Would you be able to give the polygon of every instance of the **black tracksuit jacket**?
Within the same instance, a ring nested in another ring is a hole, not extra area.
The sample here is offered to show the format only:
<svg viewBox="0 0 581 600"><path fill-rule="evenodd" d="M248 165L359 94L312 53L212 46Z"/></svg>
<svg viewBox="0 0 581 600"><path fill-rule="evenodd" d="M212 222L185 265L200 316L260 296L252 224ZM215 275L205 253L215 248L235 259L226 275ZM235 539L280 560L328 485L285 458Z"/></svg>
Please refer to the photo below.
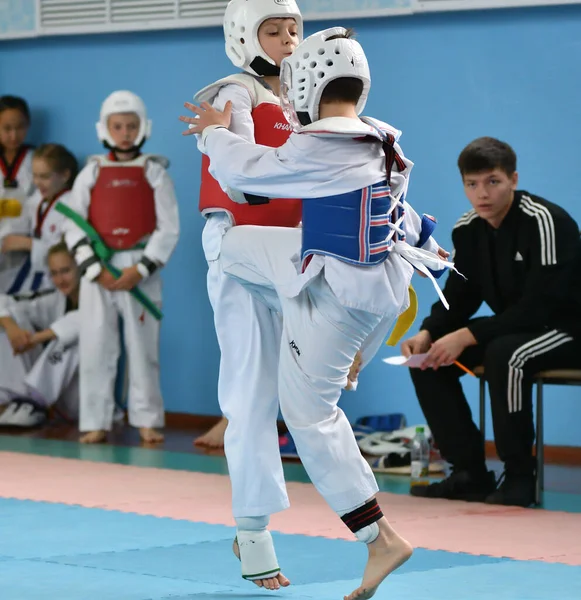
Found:
<svg viewBox="0 0 581 600"><path fill-rule="evenodd" d="M467 325L478 342L483 345L500 336L513 333L534 332L555 328L561 329L575 336L581 336L581 244L578 224L564 209L544 199L524 191L516 191L512 206L498 229L493 228L472 210L462 216L455 225L452 235L455 267L463 276L451 271L443 291L450 305L449 311L438 301L420 327L429 331L433 340ZM495 315L482 319L469 320L484 302Z"/></svg>

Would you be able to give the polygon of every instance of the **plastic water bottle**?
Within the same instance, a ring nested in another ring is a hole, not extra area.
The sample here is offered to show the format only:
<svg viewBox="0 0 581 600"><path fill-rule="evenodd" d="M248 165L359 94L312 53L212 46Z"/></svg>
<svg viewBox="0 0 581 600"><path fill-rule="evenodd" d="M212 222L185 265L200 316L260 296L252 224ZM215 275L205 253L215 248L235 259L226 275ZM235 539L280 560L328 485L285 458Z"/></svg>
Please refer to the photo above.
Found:
<svg viewBox="0 0 581 600"><path fill-rule="evenodd" d="M424 433L424 427L416 427L416 433L411 443L411 486L425 485L429 485L430 444Z"/></svg>

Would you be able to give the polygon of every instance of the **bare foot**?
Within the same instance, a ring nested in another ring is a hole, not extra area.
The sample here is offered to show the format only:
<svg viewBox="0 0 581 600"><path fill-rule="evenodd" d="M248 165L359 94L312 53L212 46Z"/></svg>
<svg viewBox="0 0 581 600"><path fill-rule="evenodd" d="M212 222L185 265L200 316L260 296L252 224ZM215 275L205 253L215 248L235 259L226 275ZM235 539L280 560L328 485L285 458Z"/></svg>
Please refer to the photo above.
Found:
<svg viewBox="0 0 581 600"><path fill-rule="evenodd" d="M380 532L378 538L373 542L367 545L369 554L361 586L343 599L345 600L368 600L373 596L385 578L404 563L411 557L413 550L412 546L392 529L387 520L384 516L378 523Z"/></svg>
<svg viewBox="0 0 581 600"><path fill-rule="evenodd" d="M159 432L152 428L143 427L139 429L139 433L141 438L143 442L150 443L160 443L164 441L164 435L160 432Z"/></svg>
<svg viewBox="0 0 581 600"><path fill-rule="evenodd" d="M107 432L103 430L98 430L96 431L91 431L84 434L79 438L79 442L85 444L95 444L105 442L107 439Z"/></svg>
<svg viewBox="0 0 581 600"><path fill-rule="evenodd" d="M281 587L286 587L290 585L290 581L281 573L280 573L275 577L263 579L250 580L259 587L263 587L269 590L277 590ZM233 552L240 561L240 556L239 547L236 539L234 539L233 544Z"/></svg>
<svg viewBox="0 0 581 600"><path fill-rule="evenodd" d="M209 430L204 434L194 440L194 445L198 447L203 447L215 449L219 449L224 448L224 437L228 422L226 418L222 417L218 423L217 423Z"/></svg>

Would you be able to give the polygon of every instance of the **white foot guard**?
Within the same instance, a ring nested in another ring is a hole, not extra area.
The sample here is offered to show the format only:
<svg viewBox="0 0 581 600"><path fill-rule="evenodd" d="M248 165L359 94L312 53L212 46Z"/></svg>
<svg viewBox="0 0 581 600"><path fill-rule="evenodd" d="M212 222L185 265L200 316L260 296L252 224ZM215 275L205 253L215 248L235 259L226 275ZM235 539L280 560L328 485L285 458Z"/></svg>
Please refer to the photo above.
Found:
<svg viewBox="0 0 581 600"><path fill-rule="evenodd" d="M238 530L237 535L237 539L240 555L242 573L242 577L248 580L267 579L276 577L280 572L271 534L268 530L263 529L259 531L254 531Z"/></svg>

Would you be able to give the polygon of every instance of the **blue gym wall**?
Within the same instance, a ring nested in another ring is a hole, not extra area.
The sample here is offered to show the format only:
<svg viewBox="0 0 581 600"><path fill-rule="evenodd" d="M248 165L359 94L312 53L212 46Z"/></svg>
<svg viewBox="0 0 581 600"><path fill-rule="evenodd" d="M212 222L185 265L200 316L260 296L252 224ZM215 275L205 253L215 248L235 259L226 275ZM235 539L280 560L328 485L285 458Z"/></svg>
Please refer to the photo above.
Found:
<svg viewBox="0 0 581 600"><path fill-rule="evenodd" d="M581 222L577 190L581 161L578 141L581 133L581 6L509 10L477 11L355 21L341 24L354 26L370 60L374 87L365 113L381 117L403 130L402 147L415 164L409 198L417 210L438 216L440 243L449 247L451 225L468 208L455 165L457 154L473 138L488 134L510 142L518 152L522 187L562 205ZM182 234L177 250L165 271L165 315L162 331L162 384L168 411L217 415L216 384L219 354L205 288L205 265L200 245L202 220L197 211L200 158L193 139L181 137L182 126L177 120L183 104L198 89L232 70L224 55L221 29L202 29L10 41L0 43L0 92L26 96L35 114L31 141L58 141L70 147L81 159L100 150L94 127L103 98L114 89L131 89L144 98L153 121L153 136L146 149L169 157L180 205ZM372 413L405 412L411 424L423 420L406 369L385 366L380 359L395 351L386 347L362 375L358 393L345 395L341 404L351 419ZM547 391L546 441L558 445L581 445L581 407L579 387ZM430 284L417 280L423 317L437 297ZM477 399L476 381L466 381L470 397ZM307 23L306 33L326 27L329 23Z"/></svg>

